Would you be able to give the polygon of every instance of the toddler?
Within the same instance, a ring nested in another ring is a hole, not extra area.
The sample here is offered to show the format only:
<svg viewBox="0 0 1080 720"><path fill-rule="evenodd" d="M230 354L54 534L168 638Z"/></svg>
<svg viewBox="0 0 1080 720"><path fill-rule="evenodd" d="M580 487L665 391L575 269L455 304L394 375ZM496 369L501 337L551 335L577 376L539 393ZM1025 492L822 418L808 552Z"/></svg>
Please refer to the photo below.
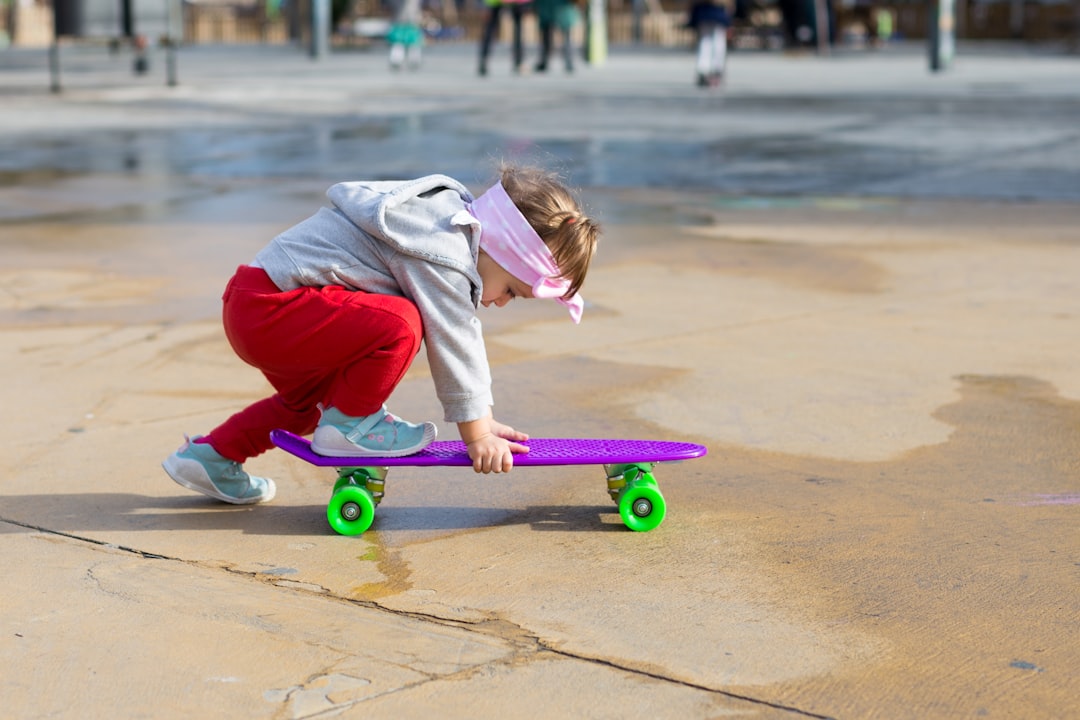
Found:
<svg viewBox="0 0 1080 720"><path fill-rule="evenodd" d="M326 455L401 456L419 452L436 438L434 423L412 424L390 414L384 405L424 342L434 383L446 421L456 423L476 472L509 472L513 465L513 454L527 452L527 434L494 420L490 373L476 307L504 306L516 297L552 299L567 307L574 322L579 322L584 304L579 293L599 240L600 226L584 215L571 192L552 174L536 168L502 167L501 180L476 199L460 182L439 174L408 181L343 182L326 192L332 204L272 240L248 265L240 265L223 294L223 323L227 338L240 358L262 371L276 393L236 413L206 435L189 439L162 463L165 470L178 484L228 503L247 504L269 501L276 494L273 480L247 475L241 463L271 448L270 431L279 428L312 437L313 450Z"/></svg>

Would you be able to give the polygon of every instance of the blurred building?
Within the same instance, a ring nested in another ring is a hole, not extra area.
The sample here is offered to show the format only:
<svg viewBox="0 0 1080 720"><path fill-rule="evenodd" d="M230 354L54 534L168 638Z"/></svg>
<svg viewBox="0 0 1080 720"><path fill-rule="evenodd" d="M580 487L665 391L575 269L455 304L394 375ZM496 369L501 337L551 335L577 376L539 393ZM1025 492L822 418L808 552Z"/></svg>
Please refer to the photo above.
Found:
<svg viewBox="0 0 1080 720"><path fill-rule="evenodd" d="M114 41L140 35L152 43L169 34L184 44L305 43L310 31L311 0L0 0L0 46L36 47L50 45L58 13L70 36L91 40ZM895 40L926 38L929 15L929 0L729 0L737 21L732 40L734 48L770 50L815 43L816 11L820 7L827 9L830 42L845 45L874 45ZM958 39L1065 43L1080 50L1080 0L956 0L957 14L956 30ZM636 43L666 47L689 46L692 36L684 26L690 0L607 0L608 40L613 45ZM392 0L331 0L334 44L359 45L380 42L392 15ZM425 0L426 31L433 39L475 41L479 36L484 14L483 0ZM537 30L530 22L525 38L534 42Z"/></svg>

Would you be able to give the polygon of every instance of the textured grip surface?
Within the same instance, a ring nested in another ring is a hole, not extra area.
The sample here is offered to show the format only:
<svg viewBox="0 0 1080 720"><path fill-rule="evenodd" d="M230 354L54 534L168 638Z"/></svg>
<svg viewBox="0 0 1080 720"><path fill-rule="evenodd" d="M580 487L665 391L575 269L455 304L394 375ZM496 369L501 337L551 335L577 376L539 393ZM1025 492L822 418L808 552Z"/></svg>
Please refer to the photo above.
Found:
<svg viewBox="0 0 1080 720"><path fill-rule="evenodd" d="M691 459L703 456L708 452L704 446L691 443L648 440L549 438L535 438L526 443L530 449L528 453L514 455L514 466L575 465L592 465L645 462L665 462ZM437 441L418 453L403 457L391 458L336 456L322 456L313 451L308 440L283 430L276 430L271 433L271 440L280 448L314 465L339 467L344 466L472 466L465 444L460 441Z"/></svg>

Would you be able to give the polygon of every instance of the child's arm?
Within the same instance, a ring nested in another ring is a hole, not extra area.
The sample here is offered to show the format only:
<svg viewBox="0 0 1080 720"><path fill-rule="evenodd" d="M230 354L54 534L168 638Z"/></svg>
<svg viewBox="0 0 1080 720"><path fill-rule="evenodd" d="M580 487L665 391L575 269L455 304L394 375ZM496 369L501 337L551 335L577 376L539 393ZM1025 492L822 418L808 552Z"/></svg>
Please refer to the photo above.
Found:
<svg viewBox="0 0 1080 720"><path fill-rule="evenodd" d="M473 462L474 471L478 473L509 472L513 466L513 453L528 453L528 447L519 443L529 440L528 435L496 421L490 414L476 420L458 423L459 434L467 446L469 455Z"/></svg>

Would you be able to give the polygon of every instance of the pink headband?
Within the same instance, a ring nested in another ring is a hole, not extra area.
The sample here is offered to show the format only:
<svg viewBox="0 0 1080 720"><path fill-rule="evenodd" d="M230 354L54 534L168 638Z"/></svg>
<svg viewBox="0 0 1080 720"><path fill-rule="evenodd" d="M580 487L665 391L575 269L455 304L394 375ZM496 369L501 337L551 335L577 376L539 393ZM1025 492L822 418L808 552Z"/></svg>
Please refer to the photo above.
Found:
<svg viewBox="0 0 1080 720"><path fill-rule="evenodd" d="M583 310L583 299L576 293L568 299L563 297L570 286L569 280L559 277L559 270L549 249L510 198L501 184L497 183L467 207L471 215L481 223L480 248L505 270L518 279L530 285L534 297L555 300L568 307L573 322L579 323Z"/></svg>

